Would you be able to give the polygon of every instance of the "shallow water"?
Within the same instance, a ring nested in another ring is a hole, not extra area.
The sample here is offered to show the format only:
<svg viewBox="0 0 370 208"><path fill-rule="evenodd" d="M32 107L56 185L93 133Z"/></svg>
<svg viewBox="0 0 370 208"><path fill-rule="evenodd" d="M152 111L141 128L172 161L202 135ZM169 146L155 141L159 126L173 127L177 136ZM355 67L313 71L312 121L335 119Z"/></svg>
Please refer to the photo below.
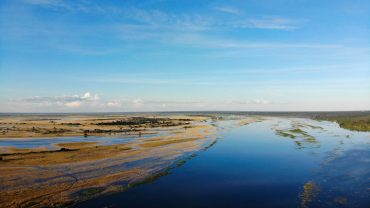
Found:
<svg viewBox="0 0 370 208"><path fill-rule="evenodd" d="M137 136L139 135L126 135L109 137L95 136L91 136L85 137L81 136L69 137L61 137L39 138L31 138L33 139L28 138L8 139L4 138L0 140L0 147L9 148L7 147L24 148L37 148L42 147L50 149L59 149L58 147L54 146L55 144L81 142L96 142L100 145L107 145L124 144L138 139L142 139L151 138L155 136L165 136L169 134L168 132L161 132L152 134Z"/></svg>
<svg viewBox="0 0 370 208"><path fill-rule="evenodd" d="M353 132L339 128L335 123L327 122L320 122L303 119L274 119L235 128L235 121L226 121L221 123L217 143L205 151L200 152L181 166L170 170L170 175L166 175L151 183L138 186L119 193L95 198L77 205L76 207L370 207L370 133ZM298 126L310 136L305 137L298 135L295 139L278 135L276 130L294 129ZM307 124L312 126L303 126Z"/></svg>

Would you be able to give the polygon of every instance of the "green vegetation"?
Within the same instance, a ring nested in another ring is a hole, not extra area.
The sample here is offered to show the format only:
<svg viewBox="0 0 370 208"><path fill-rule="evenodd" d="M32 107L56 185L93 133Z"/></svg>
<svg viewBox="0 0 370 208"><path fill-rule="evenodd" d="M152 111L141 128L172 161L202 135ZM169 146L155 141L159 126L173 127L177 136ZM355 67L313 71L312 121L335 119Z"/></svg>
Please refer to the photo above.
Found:
<svg viewBox="0 0 370 208"><path fill-rule="evenodd" d="M304 125L313 129L318 129L323 130L324 128L320 126L316 126L308 124L306 124Z"/></svg>
<svg viewBox="0 0 370 208"><path fill-rule="evenodd" d="M349 114L349 113L342 115L322 115L313 117L314 119L321 120L333 121L338 123L340 127L345 129L357 131L370 131L370 113L368 112L356 112L358 113Z"/></svg>
<svg viewBox="0 0 370 208"><path fill-rule="evenodd" d="M294 128L292 129L276 130L276 134L283 137L287 137L292 139L299 138L304 138L306 142L315 143L316 141L316 140L313 136L309 134L305 131L299 128Z"/></svg>
<svg viewBox="0 0 370 208"><path fill-rule="evenodd" d="M370 131L370 115L366 115L362 116L344 116L326 117L322 117L318 119L321 120L326 120L336 122L338 123L340 127L346 129L356 131Z"/></svg>
<svg viewBox="0 0 370 208"><path fill-rule="evenodd" d="M287 132L288 131L280 130L276 130L276 134L283 137L287 137L293 139L297 138L296 137L295 135Z"/></svg>
<svg viewBox="0 0 370 208"><path fill-rule="evenodd" d="M314 137L310 135L305 131L301 129L297 128L294 129L292 129L288 131L294 134L299 135L307 139L310 139Z"/></svg>
<svg viewBox="0 0 370 208"><path fill-rule="evenodd" d="M293 129L289 130L290 132L298 134L307 135L307 132L304 131L298 128Z"/></svg>
<svg viewBox="0 0 370 208"><path fill-rule="evenodd" d="M133 117L122 120L118 120L109 122L103 122L95 124L97 125L139 125L148 124L152 125L171 126L176 126L180 124L189 124L190 119L179 119L159 118L155 118L137 117Z"/></svg>
<svg viewBox="0 0 370 208"><path fill-rule="evenodd" d="M176 165L176 167L180 167L184 165L186 162L186 160L184 159L180 160Z"/></svg>
<svg viewBox="0 0 370 208"><path fill-rule="evenodd" d="M84 197L88 197L89 199L90 197L100 194L103 190L104 192L104 188L98 187L96 188L91 188L83 190L82 190L80 194Z"/></svg>
<svg viewBox="0 0 370 208"><path fill-rule="evenodd" d="M297 123L293 125L296 127L301 128L309 128L319 130L323 130L324 128L320 126L310 125L312 124L310 124Z"/></svg>
<svg viewBox="0 0 370 208"><path fill-rule="evenodd" d="M358 131L370 131L370 116L368 116L366 117L347 118L336 118L335 120L339 125L342 128Z"/></svg>
<svg viewBox="0 0 370 208"><path fill-rule="evenodd" d="M217 140L213 140L215 141L212 141L209 145L204 148L205 151L212 147L213 146L217 143Z"/></svg>
<svg viewBox="0 0 370 208"><path fill-rule="evenodd" d="M306 145L310 145L310 148L313 144L317 144L318 142L315 137L309 134L305 131L297 127L303 125L293 125L293 127L292 128L284 129L275 129L275 131L276 135L293 139L295 144L296 144L299 149L304 148L309 146Z"/></svg>

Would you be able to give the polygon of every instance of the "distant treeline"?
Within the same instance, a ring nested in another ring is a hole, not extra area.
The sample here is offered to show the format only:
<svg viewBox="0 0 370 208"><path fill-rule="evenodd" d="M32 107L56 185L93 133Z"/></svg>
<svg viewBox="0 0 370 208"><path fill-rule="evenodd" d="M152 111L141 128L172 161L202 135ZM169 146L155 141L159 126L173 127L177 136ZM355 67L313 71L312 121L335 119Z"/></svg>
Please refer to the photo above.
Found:
<svg viewBox="0 0 370 208"><path fill-rule="evenodd" d="M370 116L356 116L352 117L338 117L330 118L326 119L329 120L334 121L338 123L340 127L351 130L360 131L370 131Z"/></svg>
<svg viewBox="0 0 370 208"><path fill-rule="evenodd" d="M133 125L152 124L170 124L174 122L175 121L180 121L178 122L185 121L192 121L189 119L177 119L179 120L164 118L155 118L137 117L133 117L128 119L123 120L119 120L108 122L103 122L95 124L97 125Z"/></svg>

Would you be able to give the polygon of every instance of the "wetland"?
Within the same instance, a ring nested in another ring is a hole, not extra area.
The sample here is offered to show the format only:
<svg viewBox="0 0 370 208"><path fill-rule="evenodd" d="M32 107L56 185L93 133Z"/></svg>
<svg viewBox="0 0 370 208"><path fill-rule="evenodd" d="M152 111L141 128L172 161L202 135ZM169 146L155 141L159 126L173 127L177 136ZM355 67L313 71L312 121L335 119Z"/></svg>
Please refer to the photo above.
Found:
<svg viewBox="0 0 370 208"><path fill-rule="evenodd" d="M213 206L232 207L367 207L370 203L370 133L365 131L352 131L341 127L340 123L321 119L317 120L302 116L250 115L234 113L191 113L187 114L175 113L166 114L112 115L7 115L1 117L0 126L5 133L0 137L0 207L209 207Z"/></svg>

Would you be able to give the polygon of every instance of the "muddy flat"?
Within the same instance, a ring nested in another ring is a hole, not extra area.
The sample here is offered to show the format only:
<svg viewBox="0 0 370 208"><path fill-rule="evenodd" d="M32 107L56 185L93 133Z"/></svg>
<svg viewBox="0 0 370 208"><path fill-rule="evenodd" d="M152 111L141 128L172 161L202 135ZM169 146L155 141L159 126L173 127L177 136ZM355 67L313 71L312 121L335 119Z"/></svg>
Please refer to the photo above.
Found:
<svg viewBox="0 0 370 208"><path fill-rule="evenodd" d="M215 127L211 125L209 117L191 116L180 116L160 117L156 116L138 117L117 117L65 116L60 116L43 118L15 116L1 119L1 128L6 130L0 143L1 149L0 174L1 180L0 207L40 207L65 206L94 197L105 194L124 190L167 168L180 159L204 148L215 141ZM26 143L30 143L28 147L24 148ZM104 140L112 141L107 144Z"/></svg>

